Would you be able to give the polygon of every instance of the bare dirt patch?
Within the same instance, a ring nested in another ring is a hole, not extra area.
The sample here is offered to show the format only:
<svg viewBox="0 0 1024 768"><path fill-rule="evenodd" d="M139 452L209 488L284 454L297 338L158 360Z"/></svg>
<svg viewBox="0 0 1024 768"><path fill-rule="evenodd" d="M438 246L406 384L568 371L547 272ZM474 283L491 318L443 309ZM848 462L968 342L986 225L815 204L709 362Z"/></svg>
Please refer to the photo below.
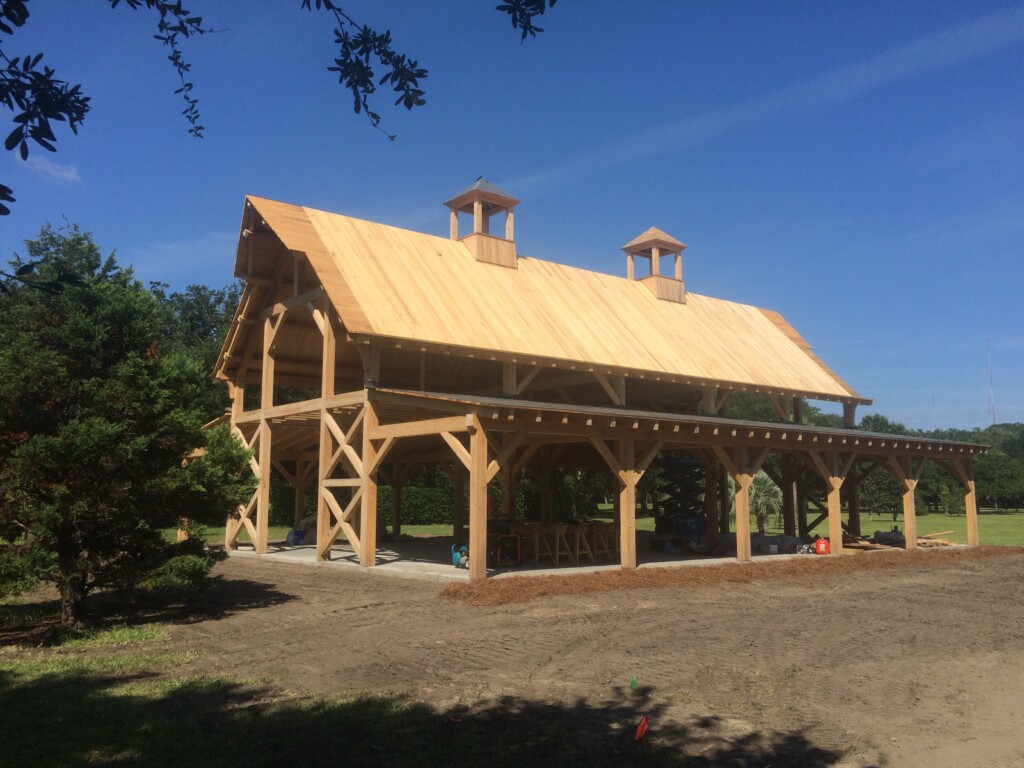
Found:
<svg viewBox="0 0 1024 768"><path fill-rule="evenodd" d="M745 765L916 766L1024 766L1024 602L1019 599L1024 563L1020 549L981 549L882 554L585 576L581 578L507 579L445 591L434 584L234 557L216 567L221 578L200 615L170 628L169 648L204 651L188 672L262 678L293 694L341 695L388 694L428 705L450 729L477 729L485 739L487 724L522 727L524 744L538 728L549 728L582 759L596 734L629 734L643 714L650 715L649 745L660 750L660 764L712 765L709 755L733 755Z"/></svg>

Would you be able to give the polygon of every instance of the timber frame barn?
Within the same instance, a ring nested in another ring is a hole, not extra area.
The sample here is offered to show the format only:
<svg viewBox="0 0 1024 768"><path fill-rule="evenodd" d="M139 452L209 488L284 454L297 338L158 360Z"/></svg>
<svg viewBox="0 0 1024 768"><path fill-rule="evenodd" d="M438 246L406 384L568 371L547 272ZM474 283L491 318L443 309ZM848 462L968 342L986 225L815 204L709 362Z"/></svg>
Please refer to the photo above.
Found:
<svg viewBox="0 0 1024 768"><path fill-rule="evenodd" d="M343 533L364 567L375 565L378 535L377 490L380 482L393 486L395 534L400 531L401 486L416 465L436 462L453 474L455 533L468 531L469 579L485 578L489 517L512 519L515 482L525 471L535 474L540 491L540 521L552 524L553 468L603 467L617 480L616 526L592 543L626 570L637 566L635 515L637 482L661 450L686 450L701 463L707 481L704 501L709 539L729 523L724 472L734 478L737 559L750 560L749 488L760 467L783 489L785 532L803 535L826 519L832 553L841 553L844 526L859 534L856 485L877 468L891 472L902 486L906 547L916 547L914 491L926 461L937 463L963 486L970 544L978 544L973 458L984 446L853 430L856 405L869 403L829 369L779 313L687 292L683 276L683 243L652 227L624 246L627 275L623 278L518 255L514 238L514 199L482 178L445 204L450 210L450 239L254 197L246 197L234 273L246 283L214 373L231 390L231 429L253 452L251 467L259 482L251 500L226 522L226 547L234 549L244 528L258 553L267 553L271 471L277 471L296 489L296 518L307 486L314 486L317 500L316 557L329 560L334 541ZM770 399L779 422L743 422L719 416L726 399L735 391L760 393ZM801 424L801 400L842 402L846 429L829 429ZM808 526L802 488L809 474L822 477L828 494L818 519ZM488 510L487 485L501 483L503 509ZM564 541L555 525L555 561ZM841 499L850 507L850 522L841 519ZM772 468L764 463L770 452L782 457Z"/></svg>

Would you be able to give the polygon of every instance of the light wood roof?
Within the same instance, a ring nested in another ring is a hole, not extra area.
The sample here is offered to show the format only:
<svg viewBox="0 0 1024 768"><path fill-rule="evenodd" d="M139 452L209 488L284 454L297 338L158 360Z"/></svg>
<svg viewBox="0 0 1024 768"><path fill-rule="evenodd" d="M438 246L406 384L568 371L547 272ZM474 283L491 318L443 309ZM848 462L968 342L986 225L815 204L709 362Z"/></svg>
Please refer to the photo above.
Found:
<svg viewBox="0 0 1024 768"><path fill-rule="evenodd" d="M643 284L623 278L521 256L516 270L478 262L462 242L250 196L248 201L289 251L303 251L350 334L400 339L519 357L524 362L537 357L658 376L683 377L770 391L785 390L818 399L868 403L816 357L798 333L776 312L687 292L687 304L658 300ZM235 274L244 272L241 245Z"/></svg>

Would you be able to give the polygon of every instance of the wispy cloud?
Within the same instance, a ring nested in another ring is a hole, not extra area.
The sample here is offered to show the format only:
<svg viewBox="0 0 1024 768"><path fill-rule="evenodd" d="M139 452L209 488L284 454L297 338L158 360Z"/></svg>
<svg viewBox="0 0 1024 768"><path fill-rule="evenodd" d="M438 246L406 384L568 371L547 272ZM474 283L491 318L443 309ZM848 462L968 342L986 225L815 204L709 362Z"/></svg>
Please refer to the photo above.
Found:
<svg viewBox="0 0 1024 768"><path fill-rule="evenodd" d="M229 283L232 278L231 272L238 235L237 231L219 230L194 238L183 240L155 242L119 250L117 256L120 263L133 265L137 277L144 282L164 282L169 284L173 290L181 290L191 283L219 286Z"/></svg>
<svg viewBox="0 0 1024 768"><path fill-rule="evenodd" d="M655 127L607 144L583 157L504 182L522 192L546 190L562 185L574 178L629 161L707 142L734 128L778 116L811 111L852 100L895 82L993 54L1024 41L1024 6L995 13L892 48L863 61L833 70L751 101Z"/></svg>
<svg viewBox="0 0 1024 768"><path fill-rule="evenodd" d="M76 165L71 164L62 164L38 155L31 155L25 162L27 166L40 176L49 181L61 184L76 184L83 182Z"/></svg>

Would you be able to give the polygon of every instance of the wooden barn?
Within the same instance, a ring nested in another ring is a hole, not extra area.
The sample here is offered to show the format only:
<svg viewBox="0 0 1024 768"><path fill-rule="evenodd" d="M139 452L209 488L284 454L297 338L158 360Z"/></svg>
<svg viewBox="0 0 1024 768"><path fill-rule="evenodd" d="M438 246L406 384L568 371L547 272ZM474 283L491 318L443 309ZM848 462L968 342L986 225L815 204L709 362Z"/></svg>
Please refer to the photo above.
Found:
<svg viewBox="0 0 1024 768"><path fill-rule="evenodd" d="M246 529L257 553L267 553L271 473L276 471L295 487L298 511L308 487L317 498L316 557L327 560L338 537L343 534L364 566L375 565L378 542L377 492L383 482L394 489L393 531L401 531L401 486L421 463L443 464L453 472L455 533L466 532L471 579L485 577L489 533L512 532L531 545L535 560L610 561L629 569L637 566L635 518L637 482L660 452L685 450L704 469L707 534L714 538L727 520L724 472L735 481L736 558L750 560L749 488L762 466L782 489L786 531L803 534L825 520L833 554L843 551L843 525L859 533L856 485L877 468L891 472L902 486L907 548L916 546L914 491L926 461L936 462L963 485L970 544L978 541L972 459L981 446L853 430L856 406L869 403L825 365L796 331L776 312L689 292L683 277L683 243L652 227L625 245L625 276L614 276L519 255L512 226L518 201L482 178L446 203L451 213L449 239L256 197L245 201L234 271L246 284L215 372L232 393L232 429L254 452L251 466L260 483L251 500L227 524L226 545L236 549L240 532ZM617 483L616 523L567 526L552 519L552 470L575 467L603 467ZM731 393L759 393L770 401L778 421L748 423L719 415ZM847 428L829 429L802 424L803 401L841 402ZM533 523L515 520L514 487L525 472L537 479L540 502ZM818 521L807 523L802 487L814 475L824 482L828 497ZM489 510L488 484L501 484L503 503ZM840 517L841 501L850 509L848 524Z"/></svg>

